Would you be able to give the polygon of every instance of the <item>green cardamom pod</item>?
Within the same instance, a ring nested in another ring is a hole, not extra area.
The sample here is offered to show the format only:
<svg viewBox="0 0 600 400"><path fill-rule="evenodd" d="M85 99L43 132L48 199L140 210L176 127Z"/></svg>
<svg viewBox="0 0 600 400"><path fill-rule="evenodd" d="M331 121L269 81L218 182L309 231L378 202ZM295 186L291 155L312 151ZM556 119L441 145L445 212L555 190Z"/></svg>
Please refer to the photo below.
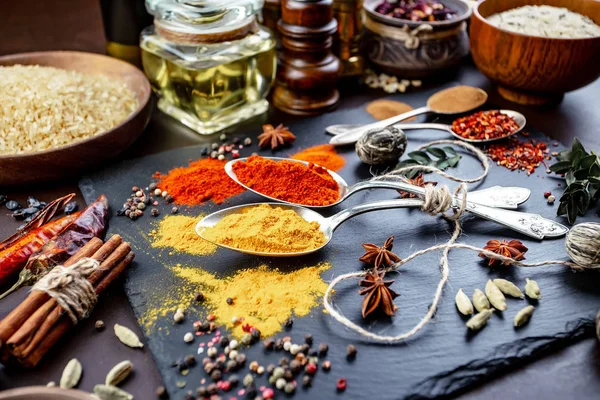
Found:
<svg viewBox="0 0 600 400"><path fill-rule="evenodd" d="M69 361L63 371L60 381L60 388L67 389L74 388L78 384L82 374L82 365L78 360L74 358Z"/></svg>
<svg viewBox="0 0 600 400"><path fill-rule="evenodd" d="M520 310L516 315L514 319L514 325L515 327L519 327L527 323L532 315L534 310L534 306L530 305L529 305Z"/></svg>
<svg viewBox="0 0 600 400"><path fill-rule="evenodd" d="M479 289L475 289L473 296L473 304L475 308L478 312L489 309L491 308L489 301L484 293Z"/></svg>
<svg viewBox="0 0 600 400"><path fill-rule="evenodd" d="M506 300L504 294L500 290L494 283L492 280L488 280L485 287L485 293L491 304L494 308L500 311L503 311L507 309Z"/></svg>
<svg viewBox="0 0 600 400"><path fill-rule="evenodd" d="M106 385L98 384L100 385L95 385L93 391L96 396L102 400L133 400L134 396L128 393L123 390L111 385Z"/></svg>
<svg viewBox="0 0 600 400"><path fill-rule="evenodd" d="M119 363L112 368L108 373L105 380L106 385L116 386L125 380L131 373L133 369L133 364L128 360Z"/></svg>
<svg viewBox="0 0 600 400"><path fill-rule="evenodd" d="M128 328L118 324L114 324L114 330L115 334L122 343L130 347L135 348L142 348L143 344L135 333Z"/></svg>
<svg viewBox="0 0 600 400"><path fill-rule="evenodd" d="M458 290L458 291L455 298L456 305L460 313L464 315L469 315L473 314L474 310L473 311L473 306L468 296L463 292L462 288Z"/></svg>
<svg viewBox="0 0 600 400"><path fill-rule="evenodd" d="M504 294L512 297L519 298L525 298L522 292L516 285L509 281L504 279L494 279L493 282L500 290Z"/></svg>
<svg viewBox="0 0 600 400"><path fill-rule="evenodd" d="M480 312L476 314L472 317L466 322L466 326L470 329L474 331L479 330L484 327L494 311L493 309L488 309Z"/></svg>
<svg viewBox="0 0 600 400"><path fill-rule="evenodd" d="M528 297L535 300L538 300L542 298L541 292L539 287L536 281L526 278L525 292Z"/></svg>

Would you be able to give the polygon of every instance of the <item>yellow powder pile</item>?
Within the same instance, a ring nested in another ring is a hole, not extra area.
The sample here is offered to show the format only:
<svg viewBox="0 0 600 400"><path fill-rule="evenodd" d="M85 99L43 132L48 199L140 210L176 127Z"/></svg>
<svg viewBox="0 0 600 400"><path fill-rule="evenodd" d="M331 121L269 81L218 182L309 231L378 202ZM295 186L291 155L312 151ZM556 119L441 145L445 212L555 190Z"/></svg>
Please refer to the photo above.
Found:
<svg viewBox="0 0 600 400"><path fill-rule="evenodd" d="M202 234L204 238L214 242L241 249L262 252L277 253L300 252L321 247L327 241L317 222L309 222L292 210L263 204L262 205L245 207L240 212L227 215L213 227L205 229Z"/></svg>
<svg viewBox="0 0 600 400"><path fill-rule="evenodd" d="M155 248L168 248L195 255L209 255L215 252L217 246L199 237L195 231L195 227L198 222L204 216L194 217L179 215L170 215L162 219L158 225L158 229L150 234L155 238L151 246Z"/></svg>
<svg viewBox="0 0 600 400"><path fill-rule="evenodd" d="M205 295L205 304L215 316L218 325L224 325L232 331L233 336L240 337L244 334L240 324L233 325L232 317L244 317L244 322L260 330L263 337L268 337L280 331L285 321L294 314L299 317L308 315L311 309L317 305L319 299L324 295L327 285L320 277L320 273L332 267L329 263L325 263L315 266L302 268L290 273L284 273L276 269L270 269L266 264L257 268L241 270L232 276L221 279L210 273L198 268L177 266L171 268L174 274L183 279L186 285L190 284ZM229 297L233 299L233 304L229 305L225 300Z"/></svg>

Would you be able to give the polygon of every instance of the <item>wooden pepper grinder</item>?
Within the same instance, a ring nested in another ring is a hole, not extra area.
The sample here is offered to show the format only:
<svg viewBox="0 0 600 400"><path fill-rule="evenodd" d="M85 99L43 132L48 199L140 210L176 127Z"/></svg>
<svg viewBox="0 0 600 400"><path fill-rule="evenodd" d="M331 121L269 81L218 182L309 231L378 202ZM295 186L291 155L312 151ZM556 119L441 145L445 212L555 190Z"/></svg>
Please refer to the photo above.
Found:
<svg viewBox="0 0 600 400"><path fill-rule="evenodd" d="M282 0L282 17L278 23L283 48L279 55L277 76L273 98L273 104L282 111L297 115L317 115L331 110L336 106L339 99L339 93L336 87L337 80L340 74L340 63L337 57L331 51L333 36L337 30L337 22L333 17L332 0Z"/></svg>

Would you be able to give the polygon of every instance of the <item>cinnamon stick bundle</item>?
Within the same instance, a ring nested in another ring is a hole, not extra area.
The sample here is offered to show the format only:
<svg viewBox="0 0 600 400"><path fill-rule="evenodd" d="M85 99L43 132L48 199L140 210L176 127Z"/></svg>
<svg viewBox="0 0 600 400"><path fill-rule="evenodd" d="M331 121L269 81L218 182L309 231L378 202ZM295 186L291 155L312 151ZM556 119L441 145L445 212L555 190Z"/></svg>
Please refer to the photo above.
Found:
<svg viewBox="0 0 600 400"><path fill-rule="evenodd" d="M0 322L0 360L4 363L15 361L24 366L29 367L35 366L47 352L74 324L65 311L56 301L44 292L33 291L25 300ZM98 238L92 239L78 252L65 262L63 266L71 266L83 258L88 257L100 262L100 266L87 278L94 288L97 295L101 294L111 282L115 280L131 262L134 256L129 244L123 241L119 235L114 235L104 243Z"/></svg>

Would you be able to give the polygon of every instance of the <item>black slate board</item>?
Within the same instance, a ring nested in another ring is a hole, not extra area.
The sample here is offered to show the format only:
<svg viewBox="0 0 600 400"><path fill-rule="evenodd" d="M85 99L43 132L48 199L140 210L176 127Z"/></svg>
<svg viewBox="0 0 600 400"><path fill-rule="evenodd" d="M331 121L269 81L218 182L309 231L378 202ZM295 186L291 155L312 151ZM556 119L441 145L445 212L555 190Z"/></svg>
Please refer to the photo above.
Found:
<svg viewBox="0 0 600 400"><path fill-rule="evenodd" d="M434 320L413 338L402 344L384 345L370 343L341 325L317 308L309 316L297 319L289 333L296 342L301 342L306 333L312 333L316 343L327 342L330 346L329 358L334 365L330 373L319 372L310 390L299 389L296 398L336 398L335 383L338 377L347 377L348 389L342 397L358 399L374 396L379 399L428 398L452 394L522 361L593 334L593 318L600 300L597 288L600 280L598 272L575 273L558 266L529 269L505 268L491 270L472 252L454 250L450 257L450 279ZM150 248L143 234L152 229L153 218L146 216L134 223L125 218L111 218L110 233L119 233L132 242L137 257L126 278L126 292L137 316L142 315L150 300L174 290L179 283L161 263L199 265L222 276L230 275L239 268L266 264L286 270L328 259L334 267L321 275L327 281L340 274L360 270L363 266L357 259L362 253L361 242L381 243L391 234L396 235L395 250L403 258L415 251L447 240L453 227L443 219L426 215L417 210L389 210L359 216L343 224L325 250L310 256L289 260L260 259L223 250L208 258L177 254L167 258L163 252ZM337 287L335 303L349 318L378 333L395 334L409 330L418 322L427 309L439 278L439 254L428 254L404 266L398 274L392 275L396 282L392 287L402 295L395 301L399 308L395 319L362 321L360 315L361 298L357 294L356 282L348 281ZM483 288L488 278L505 277L523 287L527 276L539 282L543 295L530 324L517 331L511 326L515 313L526 304L526 300L508 300L509 310L493 316L488 327L476 334L468 333L454 305L454 295L460 287L470 294L476 288ZM79 184L88 203L104 192L109 198L113 212L118 209L132 186L149 184L149 176L157 170L165 172L199 157L201 147L189 147L121 163L83 179ZM197 344L186 345L182 340L184 333L190 331L194 316L189 316L186 324L174 326L170 316L158 324L169 327L168 332L154 332L145 338L172 397L180 399L187 390L195 390L205 373L197 366L183 379L170 364L175 360L196 351ZM547 176L542 166L531 176L494 166L483 184L471 186L470 190L498 185L529 187L533 196L521 209L555 219L556 205L549 206L542 195L545 190L561 194L561 180ZM538 242L488 222L466 216L463 223L464 232L459 241L480 246L492 238L518 238L530 248L527 260L566 259L563 239ZM292 120L289 126L298 138L293 148L276 153L281 156L329 140L322 132L329 123L367 122L372 120L361 106L349 107L326 116ZM351 149L345 149L346 166L340 173L350 184L369 177L372 171L358 160ZM210 203L180 211L189 215L209 213L220 208L262 200L253 194L245 193L219 206ZM328 215L355 204L394 197L395 193L386 189L357 194L337 207L323 213ZM262 365L277 363L282 353L265 353L259 344L246 351L249 360L258 360ZM463 177L479 175L478 162L466 154L452 173ZM446 137L442 132L409 133L409 150L431 140ZM398 98L415 105L423 103L432 90ZM353 362L346 361L345 348L350 342L358 346L358 358ZM577 221L598 220L591 210L586 218ZM184 379L188 383L184 389L178 388L176 382ZM242 151L242 156L257 150L253 146ZM430 174L429 179L454 185ZM531 137L544 138L541 134L531 131ZM257 385L265 384L266 378L257 379Z"/></svg>

